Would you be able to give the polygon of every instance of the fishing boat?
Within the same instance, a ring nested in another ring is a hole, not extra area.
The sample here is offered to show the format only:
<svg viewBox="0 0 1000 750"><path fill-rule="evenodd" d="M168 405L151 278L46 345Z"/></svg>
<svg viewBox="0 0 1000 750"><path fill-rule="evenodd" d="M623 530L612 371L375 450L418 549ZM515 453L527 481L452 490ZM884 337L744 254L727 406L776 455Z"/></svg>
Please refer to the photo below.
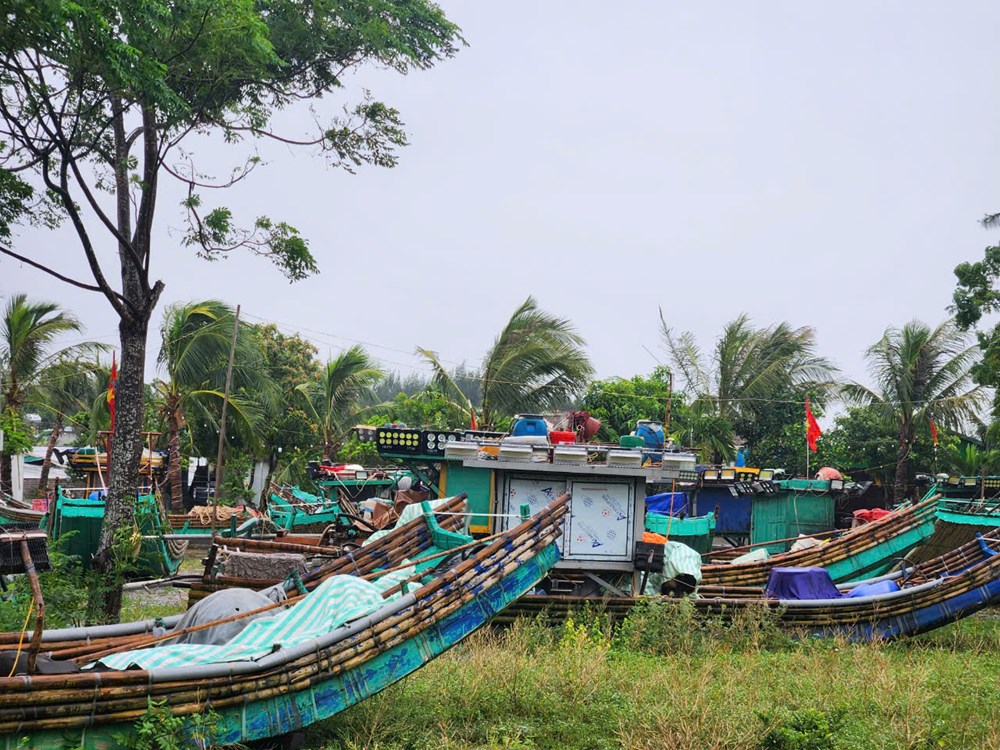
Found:
<svg viewBox="0 0 1000 750"><path fill-rule="evenodd" d="M541 512L492 537L478 541L440 526L453 515L439 517L425 505L414 519L377 538L352 555L338 558L302 582L308 592L271 606L281 614L253 621L231 640L219 647L175 642L186 634L175 619L42 632L41 647L51 663L93 665L74 673L0 677L0 728L6 748L116 748L152 703L163 702L175 717L183 718L188 739L209 744L245 743L283 735L343 711L409 674L464 638L537 584L560 557L555 541L560 538L569 496L563 494ZM13 650L22 639L21 633L0 634L0 643ZM162 625L168 629L164 636L153 635ZM264 607L237 615L260 614ZM211 736L197 737L200 727ZM206 625L224 625L224 618Z"/></svg>
<svg viewBox="0 0 1000 750"><path fill-rule="evenodd" d="M105 512L105 502L100 496L72 497L63 487L57 487L55 498L40 525L54 542L65 538L65 553L78 557L83 568L88 569L98 545ZM176 573L187 548L187 541L165 538L163 532L160 506L154 494L137 495L135 510L136 525L141 537L138 556L129 577L138 578L157 577Z"/></svg>
<svg viewBox="0 0 1000 750"><path fill-rule="evenodd" d="M908 558L915 562L924 562L971 541L978 534L986 534L1000 527L1000 477L953 476L930 487L928 494L942 494L937 510L937 521L934 532L922 547L913 551Z"/></svg>
<svg viewBox="0 0 1000 750"><path fill-rule="evenodd" d="M35 510L31 506L0 494L0 526L29 527L38 528L45 514L44 511Z"/></svg>
<svg viewBox="0 0 1000 750"><path fill-rule="evenodd" d="M808 547L759 559L753 559L741 562L738 556L734 562L714 562L719 557L713 553L707 556L708 563L702 567L702 585L727 586L764 586L768 580L772 569L776 567L824 567L836 583L852 582L885 573L901 558L928 539L933 533L939 496L935 494L924 498L921 502L901 508L880 519L863 525Z"/></svg>
<svg viewBox="0 0 1000 750"><path fill-rule="evenodd" d="M705 614L730 616L749 606L760 606L762 602L776 613L783 626L815 636L841 635L856 641L883 640L922 633L968 616L1000 599L1000 530L995 530L939 557L920 564L901 562L901 570L889 575L836 587L828 597L802 599L780 599L773 596L763 599L759 596L701 598L695 604ZM792 569L792 574L812 575L816 572L808 569ZM769 589L783 569L775 569Z"/></svg>
<svg viewBox="0 0 1000 750"><path fill-rule="evenodd" d="M258 590L281 583L290 576L303 575L311 568L319 567L346 554L353 554L361 546L361 542L328 543L326 538L318 537L308 540L298 535L270 540L215 537L204 561L204 567L201 579L188 584L188 607L216 591L227 588L240 587ZM444 519L440 526L449 531L457 531L462 527L467 498L463 493L443 502L437 509Z"/></svg>
<svg viewBox="0 0 1000 750"><path fill-rule="evenodd" d="M917 565L904 560L899 571L880 577L836 586L822 568L775 568L766 590L750 588L741 591L731 588L728 594L711 594L711 587L699 590L699 596L690 600L701 615L730 619L751 608L765 607L773 612L779 624L797 635L821 637L840 636L855 641L879 641L919 634L964 618L1000 600L1000 529L995 529L946 554ZM572 610L595 605L592 599L566 597L558 601L552 598L528 595L504 614L504 619L546 612L553 619L562 619ZM624 618L642 599L609 598L603 604L607 615L615 621ZM819 598L788 598L787 592L809 590ZM781 585L789 579L804 578L807 584Z"/></svg>

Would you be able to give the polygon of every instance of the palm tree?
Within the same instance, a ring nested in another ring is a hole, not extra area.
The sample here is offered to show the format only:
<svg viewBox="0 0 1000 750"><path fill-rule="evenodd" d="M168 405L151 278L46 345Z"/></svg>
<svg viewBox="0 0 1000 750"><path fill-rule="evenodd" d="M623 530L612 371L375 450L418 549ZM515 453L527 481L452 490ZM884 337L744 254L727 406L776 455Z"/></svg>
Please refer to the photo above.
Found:
<svg viewBox="0 0 1000 750"><path fill-rule="evenodd" d="M181 434L189 414L193 413L217 430L218 412L224 398L224 384L235 319L233 309L217 299L173 305L167 308L161 330L161 345L158 361L168 378L154 382L153 387L159 412L167 427L168 449L167 483L170 488L172 508L180 510L183 506L183 488L181 472ZM233 382L229 403L234 425L250 443L258 440L265 410L275 407L275 387L267 376L262 354L250 326L241 323L238 327L234 353Z"/></svg>
<svg viewBox="0 0 1000 750"><path fill-rule="evenodd" d="M985 476L995 473L1000 464L1000 450L985 447L981 448L971 443L966 443L960 445L952 446L947 450L946 457L950 469L962 476Z"/></svg>
<svg viewBox="0 0 1000 750"><path fill-rule="evenodd" d="M46 450L43 460L38 485L41 491L47 490L52 456L58 439L63 429L79 411L90 411L98 392L104 391L104 386L98 384L96 373L101 367L92 362L71 358L63 358L48 367L41 376L39 389L41 398L38 404L39 408L50 415L52 423Z"/></svg>
<svg viewBox="0 0 1000 750"><path fill-rule="evenodd" d="M517 309L485 355L479 370L480 385L479 408L482 426L488 430L501 417L563 406L584 387L594 372L584 348L585 341L575 330L571 322L540 310L532 297L528 297ZM418 352L432 367L434 384L467 413L475 408L473 401L460 386L456 377L445 368L435 353L419 347Z"/></svg>
<svg viewBox="0 0 1000 750"><path fill-rule="evenodd" d="M353 418L361 412L363 402L371 398L374 386L383 378L384 373L361 345L354 345L326 363L321 372L318 380L300 384L296 389L306 412L318 427L322 441L322 457L325 462L329 462L343 438L353 425Z"/></svg>
<svg viewBox="0 0 1000 750"><path fill-rule="evenodd" d="M794 328L784 322L765 328L756 328L745 314L727 324L710 355L706 357L690 332L675 335L660 310L661 336L679 377L679 388L693 398L693 406L701 406L701 419L712 426L710 444L714 445L714 461L732 458L734 436L745 437L773 406L775 401L803 402L806 394L820 406L833 389L836 369L829 360L816 354L815 331L809 327ZM728 430L731 437L724 441L720 434Z"/></svg>
<svg viewBox="0 0 1000 750"><path fill-rule="evenodd" d="M0 319L0 411L10 411L19 415L28 403L38 398L39 379L46 367L59 359L93 348L92 344L78 345L55 352L51 351L53 343L61 335L82 331L82 325L71 315L62 311L57 304L45 302L30 302L25 294L18 294L9 298ZM11 489L11 465L9 457L0 454L0 488Z"/></svg>
<svg viewBox="0 0 1000 750"><path fill-rule="evenodd" d="M973 385L970 370L979 358L979 347L968 343L968 337L950 319L933 329L919 321L908 322L902 329L888 328L881 339L867 350L866 355L875 384L874 389L855 383L845 386L844 393L849 402L874 407L882 420L896 432L898 441L893 497L900 501L906 494L910 452L919 427L929 426L930 421L957 432L967 425L978 421L978 411L987 398L983 389Z"/></svg>

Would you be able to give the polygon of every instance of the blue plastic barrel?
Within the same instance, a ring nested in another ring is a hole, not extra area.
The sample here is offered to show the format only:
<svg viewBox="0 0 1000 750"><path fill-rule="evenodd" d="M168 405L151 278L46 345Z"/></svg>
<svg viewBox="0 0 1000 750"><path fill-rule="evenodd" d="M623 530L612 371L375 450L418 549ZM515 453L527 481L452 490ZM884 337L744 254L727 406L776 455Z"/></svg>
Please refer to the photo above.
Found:
<svg viewBox="0 0 1000 750"><path fill-rule="evenodd" d="M663 447L664 443L664 432L663 427L659 423L648 421L638 422L635 432L636 437L642 437L647 448L651 448L658 449Z"/></svg>
<svg viewBox="0 0 1000 750"><path fill-rule="evenodd" d="M519 415L513 425L511 431L511 435L517 437L547 437L548 433L548 428L546 422L541 416L533 415Z"/></svg>

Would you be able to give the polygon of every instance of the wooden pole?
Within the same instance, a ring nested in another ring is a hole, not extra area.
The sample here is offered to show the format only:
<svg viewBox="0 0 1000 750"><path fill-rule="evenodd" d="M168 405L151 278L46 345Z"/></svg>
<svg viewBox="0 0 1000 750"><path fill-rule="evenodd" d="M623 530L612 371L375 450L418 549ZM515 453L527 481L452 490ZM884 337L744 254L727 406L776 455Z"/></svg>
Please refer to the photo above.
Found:
<svg viewBox="0 0 1000 750"><path fill-rule="evenodd" d="M20 544L22 559L30 585L35 605L36 618L34 631L28 653L27 668L27 674L33 674L35 666L36 658L40 648L42 635L44 628L44 601L37 575L31 556L27 539L21 539Z"/></svg>
<svg viewBox="0 0 1000 750"><path fill-rule="evenodd" d="M211 528L214 533L218 504L222 497L223 461L227 412L231 386L232 376L241 305L237 305L234 320L234 324L227 368L223 402L220 423L220 428L215 475L215 494L213 502L213 508Z"/></svg>
<svg viewBox="0 0 1000 750"><path fill-rule="evenodd" d="M666 408L664 430L664 448L669 437L669 432L671 419L672 403L672 398L673 376L672 371L669 372L668 391L668 396Z"/></svg>

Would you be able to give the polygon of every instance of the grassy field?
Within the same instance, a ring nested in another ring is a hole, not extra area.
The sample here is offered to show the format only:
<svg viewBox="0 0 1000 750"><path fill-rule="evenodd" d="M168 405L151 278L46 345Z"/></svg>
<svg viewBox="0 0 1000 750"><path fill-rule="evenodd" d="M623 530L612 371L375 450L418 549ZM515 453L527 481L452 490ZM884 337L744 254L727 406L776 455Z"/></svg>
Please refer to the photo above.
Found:
<svg viewBox="0 0 1000 750"><path fill-rule="evenodd" d="M307 745L312 748L401 750L479 748L628 748L812 750L855 748L1000 748L1000 617L991 612L901 643L858 646L830 641L793 641L775 631L768 619L751 617L731 628L693 623L687 613L671 608L656 608L636 618L624 631L611 635L598 619L585 618L558 629L525 622L503 633L484 631L382 694L310 730Z"/></svg>
<svg viewBox="0 0 1000 750"><path fill-rule="evenodd" d="M306 746L315 750L436 750L492 748L571 750L576 748L806 750L972 748L1000 748L1000 611L991 610L926 635L891 644L853 645L845 642L792 639L778 630L767 613L751 613L730 626L696 620L688 608L675 603L651 606L614 630L598 615L582 613L566 625L552 627L538 621L523 621L504 631L483 630L415 674L353 709L308 729ZM170 589L129 593L126 604L129 616L165 615L182 607L182 598Z"/></svg>

